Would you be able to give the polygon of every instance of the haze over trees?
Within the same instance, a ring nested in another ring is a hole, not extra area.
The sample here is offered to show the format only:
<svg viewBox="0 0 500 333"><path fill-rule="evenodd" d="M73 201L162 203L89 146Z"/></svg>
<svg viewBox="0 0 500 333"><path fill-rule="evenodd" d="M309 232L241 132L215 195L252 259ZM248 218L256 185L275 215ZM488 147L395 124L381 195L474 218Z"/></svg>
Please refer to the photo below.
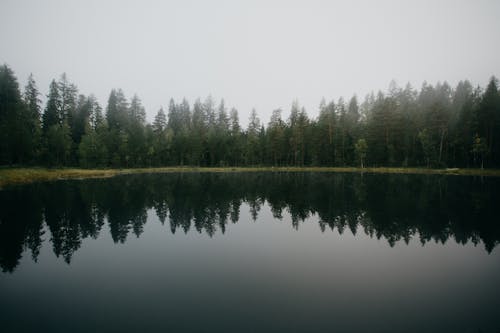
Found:
<svg viewBox="0 0 500 333"><path fill-rule="evenodd" d="M146 123L146 112L139 97L135 95L128 99L122 89L113 89L104 108L100 106L95 97L79 94L77 87L64 74L51 82L45 105L41 103L39 91L34 78L30 76L25 87L21 89L14 73L6 64L0 67L0 165L29 165L101 167L197 166L342 166L500 167L500 96L497 78L492 77L486 88L475 87L466 79L453 88L446 82L432 85L425 82L419 90L407 85L403 88L392 83L388 91L369 94L361 101L355 96L345 100L320 101L318 118L311 118L303 107L295 100L287 118L281 109L274 110L268 122L259 119L256 110L252 110L247 129L241 127L237 110L226 106L223 99L217 103L210 96L204 100L198 99L191 105L187 100L177 101L171 99L167 109L159 109L152 124Z"/></svg>

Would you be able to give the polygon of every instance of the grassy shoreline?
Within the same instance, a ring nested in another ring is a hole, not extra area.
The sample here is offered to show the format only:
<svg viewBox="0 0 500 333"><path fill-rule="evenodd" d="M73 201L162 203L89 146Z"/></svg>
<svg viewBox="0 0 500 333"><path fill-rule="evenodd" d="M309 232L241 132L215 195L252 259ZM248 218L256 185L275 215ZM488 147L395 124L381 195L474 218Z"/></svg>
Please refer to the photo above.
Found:
<svg viewBox="0 0 500 333"><path fill-rule="evenodd" d="M69 179L104 178L127 174L150 173L196 172L307 172L365 173L400 174L428 174L451 175L478 176L487 176L500 177L500 169L460 169L456 168L450 169L405 168L381 167L371 168L343 167L171 167L149 168L115 169L88 169L66 168L57 169L35 168L0 168L0 188L7 185L32 183L33 182Z"/></svg>

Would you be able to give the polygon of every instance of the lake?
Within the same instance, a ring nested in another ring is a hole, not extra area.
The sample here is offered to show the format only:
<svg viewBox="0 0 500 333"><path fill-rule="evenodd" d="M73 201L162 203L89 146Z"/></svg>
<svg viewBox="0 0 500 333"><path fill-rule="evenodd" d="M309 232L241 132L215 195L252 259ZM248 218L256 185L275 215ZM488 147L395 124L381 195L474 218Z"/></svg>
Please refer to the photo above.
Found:
<svg viewBox="0 0 500 333"><path fill-rule="evenodd" d="M0 192L0 332L362 332L500 332L500 222L498 216L500 200L500 178L450 176L311 173L176 173L119 176L107 179L60 181L8 187Z"/></svg>

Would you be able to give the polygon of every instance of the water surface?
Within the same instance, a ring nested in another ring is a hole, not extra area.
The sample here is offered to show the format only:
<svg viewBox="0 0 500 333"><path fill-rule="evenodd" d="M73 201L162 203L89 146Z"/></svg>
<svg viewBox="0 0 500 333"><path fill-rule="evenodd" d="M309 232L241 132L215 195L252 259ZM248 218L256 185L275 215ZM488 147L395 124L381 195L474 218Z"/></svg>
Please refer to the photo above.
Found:
<svg viewBox="0 0 500 333"><path fill-rule="evenodd" d="M209 173L204 174L160 174L120 176L108 179L62 181L10 187L0 192L0 330L7 332L39 331L48 332L128 331L223 332L500 332L500 226L497 215L500 198L500 178L414 175L372 175L313 173Z"/></svg>

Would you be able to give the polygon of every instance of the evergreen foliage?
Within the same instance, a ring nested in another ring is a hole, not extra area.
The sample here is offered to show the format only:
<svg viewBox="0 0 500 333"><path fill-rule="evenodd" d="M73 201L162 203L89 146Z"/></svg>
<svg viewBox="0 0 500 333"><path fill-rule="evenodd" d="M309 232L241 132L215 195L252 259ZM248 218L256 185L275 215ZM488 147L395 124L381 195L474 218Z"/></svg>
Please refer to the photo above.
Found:
<svg viewBox="0 0 500 333"><path fill-rule="evenodd" d="M360 104L356 95L347 100L320 101L318 118L310 118L304 108L295 100L286 119L281 109L274 110L266 127L259 117L256 110L252 110L247 129L240 127L238 111L234 108L228 109L223 99L217 104L210 95L204 102L197 98L192 107L185 98L178 104L171 98L167 112L160 108L151 125L146 122L146 111L139 97L135 94L129 102L121 89L112 89L104 113L94 96L79 95L77 87L63 74L58 81L51 82L43 113L38 88L31 74L22 96L15 75L6 64L0 68L0 165L29 164L93 167L130 167L187 165L198 166L371 166L479 167L500 168L500 96L497 79L492 76L486 89L474 88L469 81L460 81L454 90L447 82L432 85L424 83L419 92L408 85L402 89L392 81L388 92L370 93Z"/></svg>

